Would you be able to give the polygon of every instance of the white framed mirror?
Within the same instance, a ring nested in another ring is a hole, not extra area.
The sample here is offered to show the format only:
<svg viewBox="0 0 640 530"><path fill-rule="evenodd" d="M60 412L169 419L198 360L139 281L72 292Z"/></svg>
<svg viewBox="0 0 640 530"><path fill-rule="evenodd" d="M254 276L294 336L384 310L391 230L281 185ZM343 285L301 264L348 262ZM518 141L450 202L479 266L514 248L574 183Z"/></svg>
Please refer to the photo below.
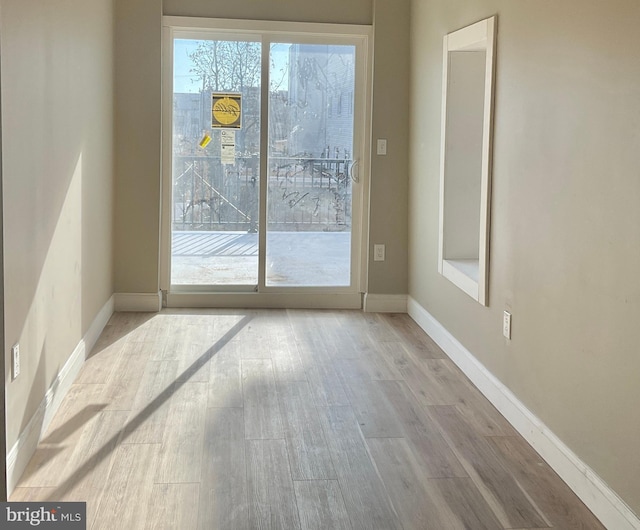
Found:
<svg viewBox="0 0 640 530"><path fill-rule="evenodd" d="M492 130L496 21L495 15L444 36L443 49L442 131L441 143L438 270L441 274L481 304L488 305L489 227L490 217Z"/></svg>

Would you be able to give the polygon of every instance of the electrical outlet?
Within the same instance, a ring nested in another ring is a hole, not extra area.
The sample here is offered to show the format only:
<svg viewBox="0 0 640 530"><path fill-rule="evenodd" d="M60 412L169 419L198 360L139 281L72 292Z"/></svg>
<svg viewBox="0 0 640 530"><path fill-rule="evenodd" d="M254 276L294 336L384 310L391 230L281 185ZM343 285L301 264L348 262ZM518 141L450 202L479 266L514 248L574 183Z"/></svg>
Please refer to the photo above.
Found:
<svg viewBox="0 0 640 530"><path fill-rule="evenodd" d="M383 244L374 244L374 261L385 261L385 245Z"/></svg>
<svg viewBox="0 0 640 530"><path fill-rule="evenodd" d="M20 350L19 343L16 343L12 348L12 380L15 380L19 376L20 372Z"/></svg>
<svg viewBox="0 0 640 530"><path fill-rule="evenodd" d="M504 311L503 316L503 334L505 338L510 339L511 339L511 313Z"/></svg>
<svg viewBox="0 0 640 530"><path fill-rule="evenodd" d="M385 139L378 139L377 142L377 155L386 155L387 153L387 140Z"/></svg>

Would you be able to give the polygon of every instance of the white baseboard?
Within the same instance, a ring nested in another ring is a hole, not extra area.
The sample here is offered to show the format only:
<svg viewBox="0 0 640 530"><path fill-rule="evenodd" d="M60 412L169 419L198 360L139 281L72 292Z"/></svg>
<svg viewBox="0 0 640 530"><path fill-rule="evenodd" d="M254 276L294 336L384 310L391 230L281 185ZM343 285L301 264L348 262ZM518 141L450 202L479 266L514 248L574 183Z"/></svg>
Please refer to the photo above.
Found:
<svg viewBox="0 0 640 530"><path fill-rule="evenodd" d="M162 294L160 290L156 293L115 293L114 297L115 303L114 310L118 312L159 312L162 308Z"/></svg>
<svg viewBox="0 0 640 530"><path fill-rule="evenodd" d="M365 293L364 298L364 305L363 309L365 312L378 313L407 313L407 295L399 295L379 294Z"/></svg>
<svg viewBox="0 0 640 530"><path fill-rule="evenodd" d="M88 354L92 349L114 311L114 297L112 296L97 314L94 320L50 386L36 411L7 455L7 489L8 495L13 491L35 451L38 443L50 424L61 403L77 376Z"/></svg>
<svg viewBox="0 0 640 530"><path fill-rule="evenodd" d="M568 485L594 514L607 528L619 530L640 530L640 520L626 504L601 478L566 445L500 381L483 365L425 309L409 296L408 303L408 313L429 336L433 339L476 386Z"/></svg>

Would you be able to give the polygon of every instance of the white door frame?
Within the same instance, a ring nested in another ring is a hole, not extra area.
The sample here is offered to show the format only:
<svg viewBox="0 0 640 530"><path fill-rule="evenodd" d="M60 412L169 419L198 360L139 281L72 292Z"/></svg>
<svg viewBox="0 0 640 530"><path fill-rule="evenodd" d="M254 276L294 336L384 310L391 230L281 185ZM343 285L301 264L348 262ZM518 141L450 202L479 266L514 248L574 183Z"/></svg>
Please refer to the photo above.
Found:
<svg viewBox="0 0 640 530"><path fill-rule="evenodd" d="M165 305L172 307L314 307L360 308L367 283L371 140L371 105L372 67L371 26L234 20L164 16L163 21L163 71L161 219L160 244L160 286L165 295ZM172 181L173 81L173 38L213 39L226 36L237 38L244 36L249 40L258 39L262 41L260 188L260 223L258 288L232 288L234 292L217 285L215 292L198 286L171 286ZM269 90L269 43L289 41L306 43L354 45L356 49L356 90L354 96L354 156L359 184L354 188L352 230L357 236L352 239L351 274L351 287L278 287L265 285L265 267L267 178L261 178L267 174L268 151L267 147Z"/></svg>

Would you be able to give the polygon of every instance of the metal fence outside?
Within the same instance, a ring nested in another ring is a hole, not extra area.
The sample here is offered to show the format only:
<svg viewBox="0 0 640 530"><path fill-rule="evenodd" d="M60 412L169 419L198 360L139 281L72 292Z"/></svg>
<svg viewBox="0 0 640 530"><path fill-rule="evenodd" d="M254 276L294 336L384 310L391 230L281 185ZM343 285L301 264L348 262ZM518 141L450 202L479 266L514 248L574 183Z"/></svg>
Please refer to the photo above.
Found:
<svg viewBox="0 0 640 530"><path fill-rule="evenodd" d="M258 155L237 157L235 164L223 165L219 156L192 156L174 155L173 211L173 229L183 231L200 230L257 232L259 219L259 159ZM345 231L351 228L351 160L335 158L314 158L300 156L296 157L270 157L268 163L268 188L267 215L268 229L275 231Z"/></svg>

